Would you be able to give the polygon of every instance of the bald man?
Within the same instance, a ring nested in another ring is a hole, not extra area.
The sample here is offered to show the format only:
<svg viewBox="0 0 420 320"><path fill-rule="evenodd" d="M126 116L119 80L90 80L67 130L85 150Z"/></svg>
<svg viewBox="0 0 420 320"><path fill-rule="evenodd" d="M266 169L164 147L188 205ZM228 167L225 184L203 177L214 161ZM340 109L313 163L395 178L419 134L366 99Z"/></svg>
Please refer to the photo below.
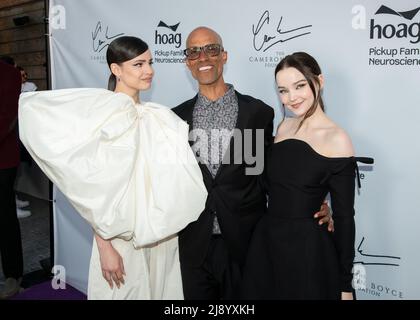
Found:
<svg viewBox="0 0 420 320"><path fill-rule="evenodd" d="M241 280L241 268L244 262L248 245L254 226L266 209L266 194L259 180L264 164L264 153L272 138L274 112L272 108L260 100L241 94L234 89L233 85L225 83L223 76L223 70L228 54L224 49L221 37L214 31L206 27L199 27L192 31L186 41L186 64L194 78L198 81L199 92L194 98L185 102L172 110L189 123L192 148L199 162L205 184L209 194L205 209L197 221L190 224L179 235L180 261L183 280L184 295L186 299L238 299ZM252 163L247 163L244 158L246 153L257 150L257 142L260 147L260 156ZM244 133L246 128L253 137L246 141ZM246 169L250 169L258 167L255 173L247 174Z"/></svg>

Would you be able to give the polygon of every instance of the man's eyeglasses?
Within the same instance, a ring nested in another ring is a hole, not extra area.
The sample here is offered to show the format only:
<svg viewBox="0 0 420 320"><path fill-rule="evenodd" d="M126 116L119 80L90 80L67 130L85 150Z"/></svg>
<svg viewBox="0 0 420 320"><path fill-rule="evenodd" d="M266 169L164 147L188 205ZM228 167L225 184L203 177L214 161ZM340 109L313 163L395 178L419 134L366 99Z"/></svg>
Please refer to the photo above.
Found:
<svg viewBox="0 0 420 320"><path fill-rule="evenodd" d="M194 60L199 58L201 51L204 51L205 54L210 57L218 56L223 49L221 45L219 44L209 44L202 47L193 47L185 49L184 52L185 56L190 60Z"/></svg>

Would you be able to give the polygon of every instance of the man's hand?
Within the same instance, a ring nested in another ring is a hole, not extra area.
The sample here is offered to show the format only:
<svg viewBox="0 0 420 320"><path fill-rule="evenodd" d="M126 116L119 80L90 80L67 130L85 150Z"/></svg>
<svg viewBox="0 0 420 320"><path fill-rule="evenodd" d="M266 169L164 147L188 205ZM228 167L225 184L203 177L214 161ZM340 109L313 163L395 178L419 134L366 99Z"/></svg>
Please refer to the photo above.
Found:
<svg viewBox="0 0 420 320"><path fill-rule="evenodd" d="M334 232L334 222L331 215L331 211L326 200L324 200L324 201L320 208L320 211L314 214L314 218L320 218L319 221L319 225L321 225L325 223L328 223L328 231L333 232Z"/></svg>
<svg viewBox="0 0 420 320"><path fill-rule="evenodd" d="M351 292L342 292L341 295L341 300L354 300L353 295Z"/></svg>

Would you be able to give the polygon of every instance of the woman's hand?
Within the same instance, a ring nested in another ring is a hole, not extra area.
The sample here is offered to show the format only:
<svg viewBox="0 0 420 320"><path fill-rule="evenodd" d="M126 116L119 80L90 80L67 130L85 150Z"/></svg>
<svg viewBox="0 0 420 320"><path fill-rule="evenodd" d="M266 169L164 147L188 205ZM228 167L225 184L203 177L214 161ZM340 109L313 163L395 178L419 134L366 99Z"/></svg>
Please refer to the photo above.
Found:
<svg viewBox="0 0 420 320"><path fill-rule="evenodd" d="M354 300L353 297L353 296L352 292L342 292L341 295L341 300Z"/></svg>
<svg viewBox="0 0 420 320"><path fill-rule="evenodd" d="M125 272L122 258L115 248L113 248L110 240L106 240L102 239L99 235L95 234L95 238L98 246L102 271L103 276L109 284L112 290L114 281L116 285L120 289L120 285L125 283L124 278Z"/></svg>

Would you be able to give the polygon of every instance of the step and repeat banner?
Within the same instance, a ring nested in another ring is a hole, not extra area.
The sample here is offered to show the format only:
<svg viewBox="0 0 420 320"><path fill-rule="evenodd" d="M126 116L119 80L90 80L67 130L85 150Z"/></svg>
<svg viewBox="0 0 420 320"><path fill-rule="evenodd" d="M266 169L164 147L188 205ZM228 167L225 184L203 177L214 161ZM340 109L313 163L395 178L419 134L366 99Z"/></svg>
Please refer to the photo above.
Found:
<svg viewBox="0 0 420 320"><path fill-rule="evenodd" d="M420 242L420 146L417 141L420 113L420 1L350 0L289 1L269 0L261 2L237 0L188 1L86 0L82 1L50 0L50 32L52 81L54 89L78 87L106 87L109 74L105 56L107 47L112 40L123 35L133 35L141 38L149 44L154 60L155 77L152 89L141 96L142 100L156 102L173 107L197 94L197 86L184 63L182 52L188 33L197 26L209 26L221 34L228 56L224 76L238 91L261 99L273 107L276 113L275 128L282 117L274 79L274 67L285 55L298 51L306 51L315 57L321 65L325 79L324 97L327 113L351 135L358 156L369 156L375 159L374 166L360 166L362 188L356 193L356 285L359 299L420 299L420 255L417 246ZM92 239L92 231L56 188L55 193L55 264L65 266L67 282L86 292L88 268Z"/></svg>

